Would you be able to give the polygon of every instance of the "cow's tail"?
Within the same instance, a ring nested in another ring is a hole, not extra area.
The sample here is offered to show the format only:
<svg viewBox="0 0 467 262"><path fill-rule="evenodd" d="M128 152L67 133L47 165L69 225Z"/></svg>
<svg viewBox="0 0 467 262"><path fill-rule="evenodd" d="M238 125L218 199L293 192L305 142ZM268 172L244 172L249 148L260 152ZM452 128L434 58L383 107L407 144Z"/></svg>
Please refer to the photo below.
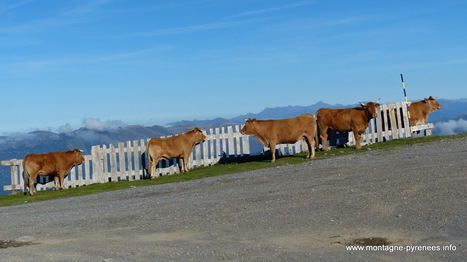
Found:
<svg viewBox="0 0 467 262"><path fill-rule="evenodd" d="M318 111L315 116L315 134L314 138L315 142L315 149L318 150L319 150L319 130L320 130L318 126Z"/></svg>
<svg viewBox="0 0 467 262"><path fill-rule="evenodd" d="M24 187L23 186L23 191L25 194L28 187L28 178L30 178L29 173L26 168L22 168L24 169L23 172L23 181Z"/></svg>
<svg viewBox="0 0 467 262"><path fill-rule="evenodd" d="M148 166L147 171L146 169L147 174L151 175L152 158L151 157L149 151L150 153L150 143L148 142L146 146L146 153L148 161Z"/></svg>

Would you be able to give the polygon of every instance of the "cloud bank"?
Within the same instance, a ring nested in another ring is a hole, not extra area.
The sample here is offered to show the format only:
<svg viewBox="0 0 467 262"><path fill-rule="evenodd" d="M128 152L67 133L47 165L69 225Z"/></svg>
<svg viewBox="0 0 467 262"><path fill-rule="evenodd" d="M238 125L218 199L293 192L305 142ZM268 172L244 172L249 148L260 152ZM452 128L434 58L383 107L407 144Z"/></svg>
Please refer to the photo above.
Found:
<svg viewBox="0 0 467 262"><path fill-rule="evenodd" d="M100 119L96 118L87 118L83 120L84 127L90 130L101 131L111 131L115 130L119 128L122 128L127 126L128 125L122 122L123 121L118 120L100 121Z"/></svg>
<svg viewBox="0 0 467 262"><path fill-rule="evenodd" d="M450 120L446 122L435 123L434 132L435 133L439 135L451 135L461 133L466 133L467 131L467 121L463 119L459 119L457 120Z"/></svg>

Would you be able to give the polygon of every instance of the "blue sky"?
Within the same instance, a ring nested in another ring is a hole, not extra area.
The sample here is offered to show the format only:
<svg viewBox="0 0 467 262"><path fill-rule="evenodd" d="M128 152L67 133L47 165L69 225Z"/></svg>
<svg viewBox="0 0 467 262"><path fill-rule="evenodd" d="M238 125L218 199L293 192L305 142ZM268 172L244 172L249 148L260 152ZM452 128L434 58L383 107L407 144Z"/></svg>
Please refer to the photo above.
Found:
<svg viewBox="0 0 467 262"><path fill-rule="evenodd" d="M76 129L89 123L160 125L180 120L207 119L218 117L231 117L251 112L256 113L267 107L295 105L309 105L319 102L349 104L381 98L382 104L404 100L400 78L403 72L409 100L415 100L432 95L448 99L467 98L467 33L467 1L312 1L236 0L228 1L190 0L184 1L62 0L0 0L0 85L1 95L0 134L46 130Z"/></svg>

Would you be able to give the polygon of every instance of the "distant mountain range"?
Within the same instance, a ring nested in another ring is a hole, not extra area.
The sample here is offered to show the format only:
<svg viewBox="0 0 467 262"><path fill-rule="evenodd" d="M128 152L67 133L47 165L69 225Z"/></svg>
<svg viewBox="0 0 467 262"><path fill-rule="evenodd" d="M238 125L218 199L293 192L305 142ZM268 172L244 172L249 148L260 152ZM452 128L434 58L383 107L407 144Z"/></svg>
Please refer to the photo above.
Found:
<svg viewBox="0 0 467 262"><path fill-rule="evenodd" d="M205 129L244 123L244 118L271 119L277 119L295 116L306 113L315 114L319 108L342 108L358 106L358 104L346 105L337 104L333 105L321 102L308 106L292 106L267 108L258 113L250 113L232 118L218 118L210 120L197 120L173 122L166 127L156 125L148 127L136 125L123 125L104 128L83 127L76 130L59 133L48 131L37 131L6 136L0 136L0 160L23 159L27 154L64 151L76 148L84 149L88 155L93 145L113 144L116 146L118 142L122 142L148 138L178 134L186 132L196 126ZM434 134L447 134L467 132L467 99L452 100L438 99L437 101L442 105L442 109L430 115L429 122L435 123ZM9 167L0 167L0 194L2 194L4 184L10 182Z"/></svg>

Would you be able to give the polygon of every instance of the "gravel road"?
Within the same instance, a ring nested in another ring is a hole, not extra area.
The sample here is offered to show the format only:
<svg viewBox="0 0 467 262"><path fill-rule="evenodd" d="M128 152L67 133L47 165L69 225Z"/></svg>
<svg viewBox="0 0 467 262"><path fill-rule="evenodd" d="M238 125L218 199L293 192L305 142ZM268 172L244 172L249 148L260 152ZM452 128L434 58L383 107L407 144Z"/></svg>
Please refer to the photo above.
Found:
<svg viewBox="0 0 467 262"><path fill-rule="evenodd" d="M329 152L337 155L331 159L315 160L301 164L277 167L180 183L134 188L126 190L18 206L0 208L1 233L0 240L0 261L465 261L467 240L466 213L467 201L467 137L401 147L389 150L371 150L351 155L341 155L338 149ZM369 243L368 250L347 250L348 246L360 243Z"/></svg>

